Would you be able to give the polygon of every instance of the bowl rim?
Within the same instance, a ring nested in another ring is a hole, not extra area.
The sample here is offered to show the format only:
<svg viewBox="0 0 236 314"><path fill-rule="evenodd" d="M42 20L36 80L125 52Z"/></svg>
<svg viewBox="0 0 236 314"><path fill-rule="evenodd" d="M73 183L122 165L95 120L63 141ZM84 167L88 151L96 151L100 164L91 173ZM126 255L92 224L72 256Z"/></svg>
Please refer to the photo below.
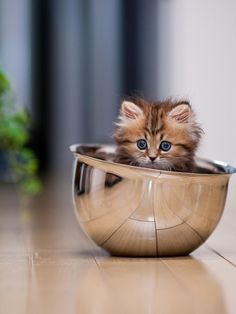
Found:
<svg viewBox="0 0 236 314"><path fill-rule="evenodd" d="M82 157L83 162L89 161L95 162L101 165L111 165L125 170L134 171L137 173L137 171L141 173L145 173L152 176L159 176L162 174L172 176L186 176L190 177L223 176L229 176L236 173L236 168L223 161L207 159L205 158L196 157L197 162L206 164L210 165L214 167L215 166L223 170L225 172L213 173L180 172L174 171L162 170L136 166L124 164L119 163L107 160L104 160L97 158L78 152L79 147L98 147L96 148L107 147L114 148L117 146L113 144L95 143L79 143L75 144L69 146L70 151L73 153L75 157Z"/></svg>

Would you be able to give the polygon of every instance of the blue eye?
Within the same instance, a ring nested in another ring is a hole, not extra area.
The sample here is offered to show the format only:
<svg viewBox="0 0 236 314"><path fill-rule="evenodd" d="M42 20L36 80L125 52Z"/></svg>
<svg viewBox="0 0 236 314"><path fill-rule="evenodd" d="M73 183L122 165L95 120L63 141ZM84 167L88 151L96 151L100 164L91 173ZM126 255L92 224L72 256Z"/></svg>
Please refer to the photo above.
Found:
<svg viewBox="0 0 236 314"><path fill-rule="evenodd" d="M147 148L147 143L145 139L141 139L137 141L137 147L141 150L143 150Z"/></svg>
<svg viewBox="0 0 236 314"><path fill-rule="evenodd" d="M160 144L159 148L163 151L166 152L170 150L172 145L170 142L166 141L162 141Z"/></svg>

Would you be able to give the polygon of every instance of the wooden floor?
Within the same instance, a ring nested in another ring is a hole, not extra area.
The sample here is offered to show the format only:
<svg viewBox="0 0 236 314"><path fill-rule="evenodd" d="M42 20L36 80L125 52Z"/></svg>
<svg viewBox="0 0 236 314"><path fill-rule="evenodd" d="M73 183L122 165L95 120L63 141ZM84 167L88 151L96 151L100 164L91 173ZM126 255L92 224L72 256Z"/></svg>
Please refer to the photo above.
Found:
<svg viewBox="0 0 236 314"><path fill-rule="evenodd" d="M28 313L32 314L77 313L83 314L150 313L168 314L173 313L189 314L193 313L210 314L236 313L236 177L231 179L225 211L221 221L214 233L207 242L190 256L177 258L116 258L108 256L94 245L85 237L77 223L74 215L71 194L70 177L63 180L51 180L47 185L43 194L32 201L20 200L12 186L0 185L0 313L13 314Z"/></svg>

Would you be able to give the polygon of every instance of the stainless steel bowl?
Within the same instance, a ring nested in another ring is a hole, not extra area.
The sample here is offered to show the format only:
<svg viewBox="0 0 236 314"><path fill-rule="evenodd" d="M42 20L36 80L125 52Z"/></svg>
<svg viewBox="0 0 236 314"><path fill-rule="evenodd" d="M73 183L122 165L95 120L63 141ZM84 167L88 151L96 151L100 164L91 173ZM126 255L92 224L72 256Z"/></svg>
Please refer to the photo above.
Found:
<svg viewBox="0 0 236 314"><path fill-rule="evenodd" d="M73 182L73 194L76 217L87 235L98 245L113 255L126 256L170 256L185 255L190 253L204 242L214 230L222 215L226 198L229 179L236 169L222 162L210 161L198 159L199 168L202 173L186 173L162 171L119 164L109 161L115 146L89 145L72 145L71 150L75 155Z"/></svg>

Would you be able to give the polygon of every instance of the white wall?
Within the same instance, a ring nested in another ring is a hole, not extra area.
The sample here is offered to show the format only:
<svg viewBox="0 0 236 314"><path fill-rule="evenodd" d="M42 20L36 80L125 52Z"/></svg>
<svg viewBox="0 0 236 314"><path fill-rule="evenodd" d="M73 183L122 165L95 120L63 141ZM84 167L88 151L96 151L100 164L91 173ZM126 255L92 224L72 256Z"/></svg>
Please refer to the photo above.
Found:
<svg viewBox="0 0 236 314"><path fill-rule="evenodd" d="M30 15L31 9L30 0L0 0L0 64L10 79L18 104L30 107L31 103L31 26Z"/></svg>
<svg viewBox="0 0 236 314"><path fill-rule="evenodd" d="M198 152L200 156L227 161L236 167L236 43L236 0L159 0L158 14L159 28L159 38L158 47L159 51L158 68L158 92L159 98L174 97L187 97L193 105L205 132L203 144Z"/></svg>

